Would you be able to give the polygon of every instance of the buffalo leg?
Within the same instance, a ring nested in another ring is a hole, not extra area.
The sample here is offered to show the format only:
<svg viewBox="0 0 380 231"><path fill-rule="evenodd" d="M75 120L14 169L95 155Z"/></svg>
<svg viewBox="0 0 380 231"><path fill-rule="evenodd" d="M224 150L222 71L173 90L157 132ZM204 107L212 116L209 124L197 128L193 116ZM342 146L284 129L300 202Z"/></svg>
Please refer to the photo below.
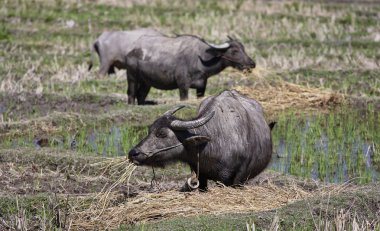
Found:
<svg viewBox="0 0 380 231"><path fill-rule="evenodd" d="M206 79L203 86L196 89L196 93L198 98L203 97L205 93L207 82L207 81Z"/></svg>
<svg viewBox="0 0 380 231"><path fill-rule="evenodd" d="M145 100L149 92L150 88L151 87L146 84L147 83L141 82L139 85L139 87L136 93L138 105L142 105L145 104Z"/></svg>
<svg viewBox="0 0 380 231"><path fill-rule="evenodd" d="M180 88L179 91L180 96L180 100L183 101L188 99L188 88Z"/></svg>
<svg viewBox="0 0 380 231"><path fill-rule="evenodd" d="M239 171L235 176L233 181L231 185L234 187L238 187L243 185L247 180L248 182L249 177L247 176L246 171Z"/></svg>
<svg viewBox="0 0 380 231"><path fill-rule="evenodd" d="M137 92L138 87L138 83L131 77L131 74L129 74L127 75L128 81L128 88L127 92L128 96L128 104L135 104L135 100Z"/></svg>
<svg viewBox="0 0 380 231"><path fill-rule="evenodd" d="M115 74L115 67L112 65L111 65L108 70L108 75L113 74Z"/></svg>
<svg viewBox="0 0 380 231"><path fill-rule="evenodd" d="M207 182L207 178L200 176L199 179L199 183L200 183L199 187L199 191L204 192L206 192L208 189Z"/></svg>
<svg viewBox="0 0 380 231"><path fill-rule="evenodd" d="M99 71L99 74L103 76L107 74L109 69L108 67L102 66Z"/></svg>
<svg viewBox="0 0 380 231"><path fill-rule="evenodd" d="M111 74L109 73L110 71L113 67L110 62L107 62L101 59L100 64L101 62L100 67L99 74L102 75Z"/></svg>
<svg viewBox="0 0 380 231"><path fill-rule="evenodd" d="M198 88L196 89L197 95L197 97L200 98L204 96L205 92L205 88Z"/></svg>

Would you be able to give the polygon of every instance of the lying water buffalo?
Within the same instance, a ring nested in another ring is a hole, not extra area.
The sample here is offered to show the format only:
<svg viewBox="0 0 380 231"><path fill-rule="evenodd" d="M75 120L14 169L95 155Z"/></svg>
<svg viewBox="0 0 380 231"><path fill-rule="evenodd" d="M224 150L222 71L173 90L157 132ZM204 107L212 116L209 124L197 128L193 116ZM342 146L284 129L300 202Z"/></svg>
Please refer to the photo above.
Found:
<svg viewBox="0 0 380 231"><path fill-rule="evenodd" d="M148 135L129 152L129 159L136 164L162 167L171 162L178 161L188 163L193 171L199 174L200 190L207 190L207 179L219 181L228 186L244 184L247 180L256 176L267 166L271 158L272 152L271 129L275 124L268 125L264 118L261 105L254 100L246 97L235 91L224 91L219 95L206 98L201 104L199 109L198 118L190 121L184 121L176 118L172 115L183 106L167 111L150 126Z"/></svg>
<svg viewBox="0 0 380 231"><path fill-rule="evenodd" d="M134 47L134 43L138 40L143 36L147 36L162 35L161 33L153 29L147 28L143 28L132 31L125 31L103 32L97 39L94 43L92 47L91 56L91 61L89 67L89 71L93 65L94 56L94 52L98 53L100 64L99 74L103 75L115 73L114 67L117 67L119 69L126 69L125 58L128 54Z"/></svg>
<svg viewBox="0 0 380 231"><path fill-rule="evenodd" d="M147 96L151 87L164 90L170 90L179 88L180 99L185 101L188 97L188 92L189 88L196 88L198 98L204 96L208 78L220 72L227 67L231 66L240 70L250 69L255 67L255 63L245 52L244 46L238 41L231 39L225 43L220 45L213 45L198 37L191 35L182 35L175 37L168 37L163 35L141 36L134 44L132 51L127 55L125 63L126 63L128 82L128 102L134 105L136 98L138 104L144 104Z"/></svg>

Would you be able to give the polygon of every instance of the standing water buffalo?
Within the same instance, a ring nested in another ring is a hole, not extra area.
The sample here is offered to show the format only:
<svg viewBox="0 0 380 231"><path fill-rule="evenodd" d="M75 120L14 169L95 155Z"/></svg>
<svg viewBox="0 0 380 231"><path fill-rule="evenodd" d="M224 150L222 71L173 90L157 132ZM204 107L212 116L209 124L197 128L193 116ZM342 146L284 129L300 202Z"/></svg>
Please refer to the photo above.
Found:
<svg viewBox="0 0 380 231"><path fill-rule="evenodd" d="M100 68L99 73L103 75L114 73L114 68L127 69L128 85L128 102L134 105L136 98L138 104L146 104L145 99L148 94L151 87L166 90L170 90L179 88L181 101L188 99L188 92L189 88L195 88L197 92L197 97L203 97L205 92L208 77L217 74L227 67L231 66L240 70L250 69L255 67L255 63L246 54L243 46L239 41L232 39L220 45L214 45L209 43L198 37L190 35L182 35L175 37L168 37L153 29L144 28L130 31L105 32L93 43L92 56L94 60L94 51L96 51L100 60ZM93 66L91 61L89 69Z"/></svg>
<svg viewBox="0 0 380 231"><path fill-rule="evenodd" d="M128 80L128 103L134 104L136 98L138 104L144 104L147 96L151 87L164 90L171 90L179 88L180 99L185 101L188 97L188 92L189 88L195 88L197 92L197 97L203 97L205 92L208 77L217 74L229 66L242 70L250 69L255 67L255 63L245 52L244 46L238 41L231 39L225 43L220 45L214 45L209 43L198 37L191 35L182 35L175 37L169 37L162 35L157 35L153 36L142 36L134 43L134 47L125 60Z"/></svg>
<svg viewBox="0 0 380 231"><path fill-rule="evenodd" d="M235 91L224 91L219 95L206 98L200 105L197 119L189 121L184 121L176 118L172 115L183 106L167 111L150 126L148 135L129 152L129 158L134 164L162 167L171 162L178 161L187 162L195 173L199 172L198 176L201 190L207 190L207 179L219 181L228 186L244 184L247 180L254 177L266 168L271 158L272 150L271 129L275 124L268 125L264 119L262 107L257 101L246 97Z"/></svg>
<svg viewBox="0 0 380 231"><path fill-rule="evenodd" d="M114 69L116 67L119 69L126 69L125 58L132 49L134 49L134 43L139 40L143 36L159 36L163 34L153 29L147 28L143 28L132 31L125 31L103 32L97 39L93 44L91 54L91 61L89 67L89 71L92 67L94 58L94 51L98 54L100 63L100 67L99 74L103 75L116 73Z"/></svg>

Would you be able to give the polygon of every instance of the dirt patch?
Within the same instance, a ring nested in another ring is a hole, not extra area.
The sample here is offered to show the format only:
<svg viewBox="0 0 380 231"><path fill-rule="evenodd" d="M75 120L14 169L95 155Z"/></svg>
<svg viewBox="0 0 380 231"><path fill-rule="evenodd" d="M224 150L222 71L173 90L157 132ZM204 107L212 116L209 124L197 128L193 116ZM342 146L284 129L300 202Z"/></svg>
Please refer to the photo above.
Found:
<svg viewBox="0 0 380 231"><path fill-rule="evenodd" d="M18 149L0 150L0 183L3 187L0 188L0 196L13 195L33 195L42 193L75 194L98 193L110 186L117 180L118 180L123 172L125 164L113 169L104 168L103 162L120 159L125 160L125 157L113 158L108 158L85 156L78 156L77 152L50 148L22 148ZM132 194L136 195L141 192L162 192L172 190L178 190L184 183L186 178L190 172L180 169L184 166L178 164L167 169L155 169L155 180L152 182L153 174L151 168L144 167L140 167L135 170L129 187L126 183L117 186L113 191L118 191L124 193L128 191Z"/></svg>
<svg viewBox="0 0 380 231"><path fill-rule="evenodd" d="M74 194L90 193L99 191L103 188L105 184L109 184L113 181L103 176L91 176L81 173L74 173L57 171L53 171L47 168L42 168L34 163L27 166L17 165L13 163L0 163L0 172L1 176L0 183L2 186L0 190L0 195L31 195L41 193Z"/></svg>
<svg viewBox="0 0 380 231"><path fill-rule="evenodd" d="M112 106L119 103L123 103L127 104L127 96L120 94L105 95L95 94L83 94L69 97L56 94L45 94L39 95L34 93L24 92L20 94L12 93L5 94L5 93L0 94L0 114L6 114L7 118L12 118L13 122L17 117L17 120L29 119L33 115L40 117L45 116L54 112L82 112L95 113L108 112Z"/></svg>
<svg viewBox="0 0 380 231"><path fill-rule="evenodd" d="M123 94L111 94L107 95L95 94L84 94L68 97L55 94L37 95L32 93L12 94L3 94L0 94L0 137L11 137L28 135L37 138L43 138L55 133L71 132L88 128L97 128L116 125L128 121L129 126L146 126L154 121L157 117L177 103L179 101L167 102L162 102L166 104L147 106L127 105L127 96ZM181 115L194 114L195 108L181 112Z"/></svg>
<svg viewBox="0 0 380 231"><path fill-rule="evenodd" d="M92 167L92 163L102 160L99 158L84 157L80 158L75 157L73 153L68 153L59 155L55 154L57 151L46 149L23 149L21 150L2 150L0 154L0 185L3 185L0 189L0 196L19 195L34 195L42 193L73 194L93 193L100 191L106 184L112 184L114 180L113 176L105 174L101 174L100 170Z"/></svg>

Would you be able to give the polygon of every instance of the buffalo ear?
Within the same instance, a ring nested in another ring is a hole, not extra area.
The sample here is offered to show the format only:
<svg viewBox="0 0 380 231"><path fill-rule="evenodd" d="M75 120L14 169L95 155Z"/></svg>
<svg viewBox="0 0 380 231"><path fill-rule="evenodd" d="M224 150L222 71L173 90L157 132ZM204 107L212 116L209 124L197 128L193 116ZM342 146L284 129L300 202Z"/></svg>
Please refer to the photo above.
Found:
<svg viewBox="0 0 380 231"><path fill-rule="evenodd" d="M220 49L210 48L206 50L206 54L207 53L214 57L219 57L223 55L226 51L229 48L224 49Z"/></svg>
<svg viewBox="0 0 380 231"><path fill-rule="evenodd" d="M185 139L184 143L192 146L198 146L205 143L209 142L211 139L207 136L206 136L195 135Z"/></svg>

